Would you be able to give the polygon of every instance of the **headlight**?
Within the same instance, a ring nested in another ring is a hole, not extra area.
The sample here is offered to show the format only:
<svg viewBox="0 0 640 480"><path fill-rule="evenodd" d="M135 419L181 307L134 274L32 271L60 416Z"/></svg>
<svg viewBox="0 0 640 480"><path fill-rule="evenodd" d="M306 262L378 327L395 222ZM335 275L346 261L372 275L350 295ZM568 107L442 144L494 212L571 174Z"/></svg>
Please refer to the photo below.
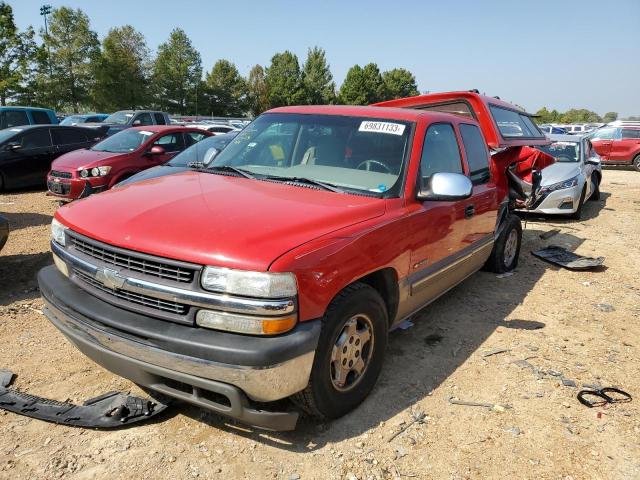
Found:
<svg viewBox="0 0 640 480"><path fill-rule="evenodd" d="M110 166L103 166L99 167L95 167L91 169L81 169L79 173L81 178L94 177L99 177L107 175L110 171L112 167Z"/></svg>
<svg viewBox="0 0 640 480"><path fill-rule="evenodd" d="M52 240L59 244L63 246L65 245L65 231L69 228L62 224L54 218L51 224L51 232Z"/></svg>
<svg viewBox="0 0 640 480"><path fill-rule="evenodd" d="M275 318L255 317L233 313L208 310L199 310L196 316L196 325L206 328L231 332L258 335L273 335L283 333L292 329L298 320L295 314L284 317Z"/></svg>
<svg viewBox="0 0 640 480"><path fill-rule="evenodd" d="M578 185L578 181L579 175L572 178L561 182L550 185L541 187L541 192L550 192L563 189L574 187Z"/></svg>
<svg viewBox="0 0 640 480"><path fill-rule="evenodd" d="M216 267L205 267L202 276L201 284L204 289L217 292L251 297L268 298L283 298L295 296L297 292L296 277L291 273L277 273L255 272Z"/></svg>

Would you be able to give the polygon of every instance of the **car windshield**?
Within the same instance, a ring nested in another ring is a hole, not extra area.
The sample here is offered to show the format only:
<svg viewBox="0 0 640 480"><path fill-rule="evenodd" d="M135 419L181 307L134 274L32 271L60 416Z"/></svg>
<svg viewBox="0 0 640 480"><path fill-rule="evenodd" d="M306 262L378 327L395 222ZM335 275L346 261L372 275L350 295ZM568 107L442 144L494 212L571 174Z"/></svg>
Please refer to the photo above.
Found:
<svg viewBox="0 0 640 480"><path fill-rule="evenodd" d="M207 164L236 136L232 134L227 134L218 136L208 137L193 145L174 157L167 165L175 167L185 167L191 164Z"/></svg>
<svg viewBox="0 0 640 480"><path fill-rule="evenodd" d="M64 118L60 123L60 125L72 125L81 122L83 117L77 116L71 116Z"/></svg>
<svg viewBox="0 0 640 480"><path fill-rule="evenodd" d="M319 182L346 190L364 191L376 194L398 195L400 179L409 144L409 137L412 124L399 120L316 114L291 114L273 113L262 115L238 134L235 138L216 158L209 167L222 167L229 166L241 169L258 177L267 177L271 180Z"/></svg>
<svg viewBox="0 0 640 480"><path fill-rule="evenodd" d="M546 146L542 146L536 147L555 158L557 162L579 162L579 143L575 142L568 142L558 141Z"/></svg>
<svg viewBox="0 0 640 480"><path fill-rule="evenodd" d="M127 129L119 132L107 138L93 146L90 150L97 151L101 151L119 153L131 152L139 148L148 138L154 134L153 132L142 130Z"/></svg>
<svg viewBox="0 0 640 480"><path fill-rule="evenodd" d="M109 123L123 125L127 124L131 118L135 114L130 111L120 111L112 114L107 117L103 122L105 123Z"/></svg>

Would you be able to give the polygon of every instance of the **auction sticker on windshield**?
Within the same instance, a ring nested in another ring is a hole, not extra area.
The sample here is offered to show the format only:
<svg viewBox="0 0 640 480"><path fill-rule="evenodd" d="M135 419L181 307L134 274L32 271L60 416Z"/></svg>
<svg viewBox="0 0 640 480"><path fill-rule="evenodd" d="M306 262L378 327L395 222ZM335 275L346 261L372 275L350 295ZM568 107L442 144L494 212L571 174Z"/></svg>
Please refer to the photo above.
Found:
<svg viewBox="0 0 640 480"><path fill-rule="evenodd" d="M370 121L363 121L359 127L359 131L366 132L384 133L396 135L402 135L405 129L405 125L401 124L388 122Z"/></svg>

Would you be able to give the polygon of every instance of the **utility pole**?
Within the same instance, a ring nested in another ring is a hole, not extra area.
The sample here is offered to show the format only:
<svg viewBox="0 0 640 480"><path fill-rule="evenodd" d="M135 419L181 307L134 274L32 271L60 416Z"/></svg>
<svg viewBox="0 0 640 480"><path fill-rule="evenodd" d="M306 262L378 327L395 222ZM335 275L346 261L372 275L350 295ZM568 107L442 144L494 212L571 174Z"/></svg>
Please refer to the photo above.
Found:
<svg viewBox="0 0 640 480"><path fill-rule="evenodd" d="M47 19L48 15L50 15L52 10L52 6L47 4L40 7L40 15L44 17L45 30L45 34L48 38L48 23ZM47 62L49 70L50 78L52 77L52 72L50 52L49 46L47 43Z"/></svg>

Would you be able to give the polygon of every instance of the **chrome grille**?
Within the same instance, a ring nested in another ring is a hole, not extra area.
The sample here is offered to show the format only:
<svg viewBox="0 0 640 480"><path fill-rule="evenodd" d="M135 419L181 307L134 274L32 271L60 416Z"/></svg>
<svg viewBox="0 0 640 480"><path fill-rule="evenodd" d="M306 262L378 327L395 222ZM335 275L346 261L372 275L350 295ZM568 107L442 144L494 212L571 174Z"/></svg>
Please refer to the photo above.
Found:
<svg viewBox="0 0 640 480"><path fill-rule="evenodd" d="M98 281L87 274L77 269L72 269L77 278L96 289L114 296L121 299L140 305L162 311L180 315L186 314L188 310L188 306L180 303L168 301L140 294L117 289L108 288Z"/></svg>
<svg viewBox="0 0 640 480"><path fill-rule="evenodd" d="M194 270L136 256L112 250L107 247L89 242L74 235L70 236L72 244L76 251L97 259L105 263L143 274L181 283L192 283L194 276Z"/></svg>
<svg viewBox="0 0 640 480"><path fill-rule="evenodd" d="M71 172L67 172L59 171L52 170L50 173L51 176L61 178L70 179L72 178L72 174Z"/></svg>

